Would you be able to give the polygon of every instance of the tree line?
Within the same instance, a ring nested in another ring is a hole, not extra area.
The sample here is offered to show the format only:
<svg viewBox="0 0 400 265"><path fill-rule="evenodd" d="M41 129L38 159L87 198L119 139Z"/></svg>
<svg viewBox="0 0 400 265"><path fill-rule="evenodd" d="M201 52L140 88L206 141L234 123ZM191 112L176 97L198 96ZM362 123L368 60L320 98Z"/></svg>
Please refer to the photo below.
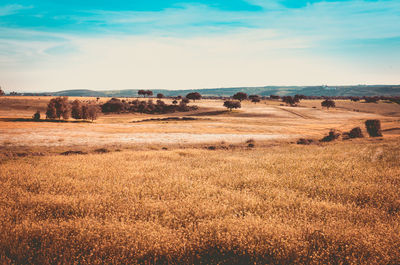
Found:
<svg viewBox="0 0 400 265"><path fill-rule="evenodd" d="M46 113L46 119L59 119L63 118L65 120L71 118L77 119L92 120L90 121L96 120L100 111L100 106L94 102L84 102L77 100L72 101L74 102L69 102L68 97L58 97L50 100L47 106ZM40 119L40 112L34 113L34 119Z"/></svg>

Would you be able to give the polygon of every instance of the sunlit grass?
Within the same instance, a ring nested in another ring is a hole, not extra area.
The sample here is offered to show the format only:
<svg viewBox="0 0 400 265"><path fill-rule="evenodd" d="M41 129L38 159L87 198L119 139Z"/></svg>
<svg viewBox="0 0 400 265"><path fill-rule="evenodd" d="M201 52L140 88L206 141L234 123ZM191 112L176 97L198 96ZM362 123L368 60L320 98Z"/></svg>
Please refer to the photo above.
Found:
<svg viewBox="0 0 400 265"><path fill-rule="evenodd" d="M158 151L127 151L102 154L32 157L12 159L0 163L0 235L0 261L23 264L78 263L224 263L231 264L264 263L287 264L299 263L332 264L398 264L400 260L400 195L400 144L397 139L379 141L351 141L319 146L283 145L250 149L244 148L212 151L195 148Z"/></svg>

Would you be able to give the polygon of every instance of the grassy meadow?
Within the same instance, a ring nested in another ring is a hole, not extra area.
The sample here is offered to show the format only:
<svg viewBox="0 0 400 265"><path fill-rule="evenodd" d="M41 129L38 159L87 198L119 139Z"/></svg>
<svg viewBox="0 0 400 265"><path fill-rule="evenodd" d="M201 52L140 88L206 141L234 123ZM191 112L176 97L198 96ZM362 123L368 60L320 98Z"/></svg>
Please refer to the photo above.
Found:
<svg viewBox="0 0 400 265"><path fill-rule="evenodd" d="M118 122L112 122L113 116L104 116L93 123L39 123L10 121L9 118L28 116L22 107L0 108L0 129L3 134L0 163L0 263L5 264L400 264L400 156L399 119L397 115L388 116L383 112L362 113L344 109L328 111L312 107L313 102L304 101L303 106L296 108L286 108L274 102L255 104L245 103L243 109L231 113L203 114L218 110L216 102L199 101L200 111L192 114L205 119L182 124L178 122L153 122L147 127L132 125L131 120L148 119L149 115L114 115ZM167 130L193 134L193 139L203 132L222 133L225 127L229 134L287 133L289 137L284 140L253 141L255 147L248 147L244 141L238 142L157 143L132 145L120 143L108 147L109 153L93 153L94 148L106 147L99 142L90 147L78 142L72 142L63 134L64 141L55 140L57 145L31 145L17 142L31 130L36 130L36 138L48 131L63 130L68 133L88 128L103 134L106 139L114 134L113 129L128 134ZM346 129L358 126L368 117L378 117L383 121L384 137L299 145L293 140L301 136L319 138L325 134L329 128ZM63 156L58 153L67 150L84 150L85 154ZM8 155L22 151L25 155ZM15 138L15 132L20 132L21 138Z"/></svg>

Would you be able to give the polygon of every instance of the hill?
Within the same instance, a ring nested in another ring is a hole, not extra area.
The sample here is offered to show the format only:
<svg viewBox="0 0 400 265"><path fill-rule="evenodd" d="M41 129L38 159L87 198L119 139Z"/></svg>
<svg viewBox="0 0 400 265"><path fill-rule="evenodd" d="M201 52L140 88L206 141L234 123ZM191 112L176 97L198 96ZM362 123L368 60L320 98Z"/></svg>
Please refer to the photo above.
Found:
<svg viewBox="0 0 400 265"><path fill-rule="evenodd" d="M169 90L152 90L154 94L161 93L167 96L172 96L185 95L191 92L199 92L204 96L230 96L240 91L249 94L257 94L263 96L268 96L272 94L283 96L286 95L290 95L301 94L309 96L375 96L379 95L396 96L400 96L400 85L360 85L356 86L277 86L251 87L212 88L206 89ZM109 90L103 91L87 90L67 90L56 92L38 93L34 95L71 96L79 96L110 97L134 97L138 96L136 89L118 90ZM33 95L32 93L26 93L23 95Z"/></svg>

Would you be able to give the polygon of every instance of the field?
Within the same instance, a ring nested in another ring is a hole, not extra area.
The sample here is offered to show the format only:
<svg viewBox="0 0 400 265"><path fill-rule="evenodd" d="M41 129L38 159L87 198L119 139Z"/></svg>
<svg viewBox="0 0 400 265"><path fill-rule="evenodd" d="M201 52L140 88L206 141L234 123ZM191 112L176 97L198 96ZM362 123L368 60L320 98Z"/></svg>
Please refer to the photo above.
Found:
<svg viewBox="0 0 400 265"><path fill-rule="evenodd" d="M400 106L392 103L358 103L337 100L335 109L321 109L320 101L303 100L298 107L287 107L276 101L263 101L257 104L245 102L242 109L230 112L223 109L221 100L204 100L194 103L201 108L195 112L164 115L123 114L102 116L94 122L33 122L29 120L36 110L44 111L49 98L25 97L0 97L0 235L0 262L6 264L264 264L400 264ZM344 132L360 125L367 136L363 122L368 119L381 119L384 137L334 141L330 143L296 144L298 138L322 139L331 128ZM150 118L191 117L195 120L144 121ZM59 153L79 150L82 154L64 156Z"/></svg>

